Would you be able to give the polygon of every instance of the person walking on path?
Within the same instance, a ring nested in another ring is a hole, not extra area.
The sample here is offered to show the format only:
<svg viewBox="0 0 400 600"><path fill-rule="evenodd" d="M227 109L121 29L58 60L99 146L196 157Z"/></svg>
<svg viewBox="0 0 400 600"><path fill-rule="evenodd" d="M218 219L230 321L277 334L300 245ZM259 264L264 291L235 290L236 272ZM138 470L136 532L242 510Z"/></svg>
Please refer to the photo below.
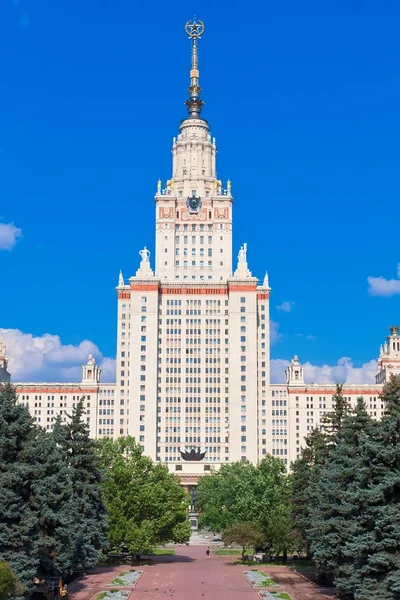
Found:
<svg viewBox="0 0 400 600"><path fill-rule="evenodd" d="M206 554L208 559L211 559L211 551L210 547L207 547Z"/></svg>

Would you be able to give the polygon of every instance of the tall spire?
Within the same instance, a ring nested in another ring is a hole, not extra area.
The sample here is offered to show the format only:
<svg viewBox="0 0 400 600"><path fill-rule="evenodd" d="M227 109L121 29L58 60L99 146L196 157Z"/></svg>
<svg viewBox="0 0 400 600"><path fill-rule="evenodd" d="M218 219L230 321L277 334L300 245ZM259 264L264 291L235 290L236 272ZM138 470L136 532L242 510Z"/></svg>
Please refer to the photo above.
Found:
<svg viewBox="0 0 400 600"><path fill-rule="evenodd" d="M198 47L197 43L204 31L205 27L203 21L196 21L195 16L193 22L188 21L185 26L185 30L192 42L191 65L190 77L189 98L185 102L190 118L199 118L204 101L200 99L200 95L201 89L199 85L198 53Z"/></svg>

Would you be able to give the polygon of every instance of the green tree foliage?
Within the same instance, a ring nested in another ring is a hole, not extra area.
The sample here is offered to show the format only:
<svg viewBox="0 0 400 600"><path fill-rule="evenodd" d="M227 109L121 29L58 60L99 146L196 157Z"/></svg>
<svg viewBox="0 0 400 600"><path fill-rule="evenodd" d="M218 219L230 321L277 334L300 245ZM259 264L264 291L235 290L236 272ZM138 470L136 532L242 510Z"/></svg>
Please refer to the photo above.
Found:
<svg viewBox="0 0 400 600"><path fill-rule="evenodd" d="M322 428L326 433L331 442L334 443L336 435L340 430L346 417L351 409L348 402L343 395L343 385L336 383L336 391L332 398L333 404L333 411L327 413L322 419Z"/></svg>
<svg viewBox="0 0 400 600"><path fill-rule="evenodd" d="M223 531L234 525L241 523L250 523L262 532L265 540L265 549L270 552L287 551L293 544L293 539L291 535L292 527L290 508L290 479L285 472L285 466L282 461L272 456L268 456L255 466L247 462L239 462L227 465L222 465L220 470L212 473L201 478L198 484L198 505L200 509L200 525L206 525L217 531Z"/></svg>
<svg viewBox="0 0 400 600"><path fill-rule="evenodd" d="M103 489L109 524L108 536L110 547L118 549L127 547L130 553L136 555L151 553L158 544L174 541L183 542L189 539L191 530L188 520L187 510L189 499L176 476L169 473L166 466L153 463L150 458L142 455L140 448L132 437L122 437L115 440L106 439L98 441L98 448L104 470Z"/></svg>
<svg viewBox="0 0 400 600"><path fill-rule="evenodd" d="M321 429L315 428L305 439L305 446L302 450L300 458L293 463L292 508L296 534L299 536L309 555L310 541L309 531L313 524L314 512L319 504L319 483L321 475L329 458L331 451L335 444L336 437L342 428L344 420L349 413L350 408L342 393L342 386L337 384L335 393L333 397L333 411L323 417Z"/></svg>
<svg viewBox="0 0 400 600"><path fill-rule="evenodd" d="M37 521L36 532L36 552L38 563L36 575L40 577L57 576L64 576L72 571L74 544L73 532L79 517L72 499L72 484L64 453L57 445L53 435L47 433L43 430L38 429L35 437L24 452L24 460L33 466L33 475L30 487L30 505Z"/></svg>
<svg viewBox="0 0 400 600"><path fill-rule="evenodd" d="M222 539L226 545L231 545L235 544L242 547L242 559L244 562L246 550L251 548L255 549L262 546L264 541L264 535L251 523L239 523L231 526L224 530L222 535Z"/></svg>
<svg viewBox="0 0 400 600"><path fill-rule="evenodd" d="M367 412L363 399L359 397L355 410L350 412L346 411L340 422L340 429L336 432L335 440L330 447L329 457L325 462L319 476L315 491L318 502L311 507L308 535L311 547L311 552L320 576L325 575L336 580L340 575L344 581L340 591L344 593L350 592L348 563L344 551L345 540L354 533L355 522L353 513L354 507L349 492L361 466L360 461L360 451L366 437L372 433L373 423Z"/></svg>
<svg viewBox="0 0 400 600"><path fill-rule="evenodd" d="M88 439L87 426L81 422L82 406L75 411L71 422L63 428L58 422L55 434L46 432L34 424L26 407L18 403L15 389L7 383L0 391L0 556L9 563L22 585L24 593L29 594L32 590L34 577L53 576L64 576L78 567L91 567L96 562L102 538L104 541L105 509L101 501L100 474L98 467L98 458L93 442Z"/></svg>
<svg viewBox="0 0 400 600"><path fill-rule="evenodd" d="M75 523L71 526L70 534L74 541L74 549L72 555L72 566L74 570L84 570L92 567L98 562L101 552L106 546L106 511L102 496L100 463L95 441L89 437L89 428L84 418L83 397L73 410L69 420L63 425L58 418L53 431L53 435L57 443L64 453L72 486L71 502L74 506L76 517Z"/></svg>
<svg viewBox="0 0 400 600"><path fill-rule="evenodd" d="M37 517L30 503L31 485L33 477L33 467L24 457L27 447L34 438L36 431L27 408L18 404L15 390L10 384L6 384L0 391L0 492L1 496L0 507L0 555L2 559L9 563L23 586L25 592L29 592L33 586L33 579L37 570Z"/></svg>
<svg viewBox="0 0 400 600"><path fill-rule="evenodd" d="M374 421L368 416L363 400L359 399L354 410L350 410L339 394L334 413L327 418L326 440L319 449L307 454L307 450L312 446L311 437L301 459L294 466L293 501L307 506L307 511L303 511L298 505L294 507L295 519L299 518L306 538L311 543L311 551L319 573L332 576L341 596L352 597L356 600L399 600L400 596L400 377L394 378L383 389L382 400L385 404L385 413L381 421ZM304 474L305 486L301 488L301 475Z"/></svg>
<svg viewBox="0 0 400 600"><path fill-rule="evenodd" d="M23 593L23 589L9 564L3 561L0 561L0 600L8 600L14 597L19 596Z"/></svg>
<svg viewBox="0 0 400 600"><path fill-rule="evenodd" d="M343 589L346 585L345 576L349 580L356 600L398 600L400 596L400 377L394 377L385 385L382 397L385 407L385 414L381 421L377 423L373 433L364 440L360 450L361 457L356 477L348 493L348 502L352 504L352 519L348 519L349 527L353 519L353 526L346 533L344 552L349 566L347 571L338 578L338 585Z"/></svg>
<svg viewBox="0 0 400 600"><path fill-rule="evenodd" d="M311 526L312 520L311 513L313 508L310 502L310 492L311 480L317 478L320 467L323 462L326 451L326 435L320 429L316 428L305 438L305 447L302 448L300 457L292 465L292 495L291 499L294 528L294 533L298 540L301 548L304 548L309 556L309 549L308 532Z"/></svg>

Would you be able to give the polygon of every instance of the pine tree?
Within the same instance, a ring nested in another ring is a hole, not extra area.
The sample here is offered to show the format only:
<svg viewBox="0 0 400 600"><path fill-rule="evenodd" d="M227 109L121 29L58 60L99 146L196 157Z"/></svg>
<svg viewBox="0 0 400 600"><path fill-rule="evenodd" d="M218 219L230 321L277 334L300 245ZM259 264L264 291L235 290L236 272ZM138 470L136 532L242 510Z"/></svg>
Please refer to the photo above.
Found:
<svg viewBox="0 0 400 600"><path fill-rule="evenodd" d="M74 570L79 570L91 568L99 561L100 551L106 547L106 511L102 500L101 477L98 454L96 450L95 442L89 437L89 427L82 417L85 413L82 398L74 409L68 422L62 425L59 419L55 425L53 432L54 437L67 456L67 462L72 484L72 494L71 501L74 505L77 516L75 524L71 529L71 534L74 538L75 544L72 561Z"/></svg>
<svg viewBox="0 0 400 600"><path fill-rule="evenodd" d="M74 503L71 501L72 485L64 452L57 445L53 435L42 430L38 430L37 436L28 446L23 453L24 460L33 465L33 478L31 484L30 505L37 518L37 547L38 569L37 573L38 577L59 576L65 576L71 572L74 549L73 538L71 534L77 522L77 516Z"/></svg>
<svg viewBox="0 0 400 600"><path fill-rule="evenodd" d="M312 509L310 493L311 482L318 479L321 466L326 455L326 451L327 443L326 436L320 429L316 428L305 438L305 446L301 451L301 456L292 465L292 496L291 500L293 517L296 535L302 542L309 557L309 547L308 532L311 526L311 514Z"/></svg>
<svg viewBox="0 0 400 600"><path fill-rule="evenodd" d="M1 496L0 509L0 555L2 559L9 563L23 586L25 592L30 592L33 587L33 581L37 568L37 517L30 504L31 482L33 478L32 464L23 459L23 454L36 435L36 429L26 407L17 403L16 389L7 383L0 391L0 492Z"/></svg>
<svg viewBox="0 0 400 600"><path fill-rule="evenodd" d="M394 377L384 387L382 398L386 405L383 419L376 424L376 432L364 440L360 450L360 463L355 480L349 491L349 500L353 503L354 526L344 546L344 553L351 565L348 576L356 600L398 600L400 596L400 377Z"/></svg>
<svg viewBox="0 0 400 600"><path fill-rule="evenodd" d="M321 429L315 428L305 439L306 447L302 449L301 457L293 463L292 500L293 514L296 530L304 542L308 557L310 554L310 544L311 540L310 533L314 520L314 513L319 507L319 482L331 451L334 446L336 437L342 428L344 420L349 413L350 408L342 393L342 386L337 384L335 393L333 397L334 405L333 411L323 417ZM321 563L318 576L322 577L326 575Z"/></svg>
<svg viewBox="0 0 400 600"><path fill-rule="evenodd" d="M334 443L335 436L340 430L346 417L351 409L350 405L343 395L343 385L336 383L336 391L332 398L333 404L333 410L322 417L322 425L321 429L326 433L332 443Z"/></svg>
<svg viewBox="0 0 400 600"><path fill-rule="evenodd" d="M339 429L330 448L329 456L325 462L317 483L315 492L319 502L313 506L311 514L311 526L308 532L312 554L319 574L334 578L339 590L343 593L351 592L351 585L349 586L349 573L351 569L347 558L343 553L345 543L354 528L353 505L349 496L348 490L355 478L360 467L360 446L367 435L371 434L372 421L367 412L363 399L359 397L355 410L344 414L338 423Z"/></svg>

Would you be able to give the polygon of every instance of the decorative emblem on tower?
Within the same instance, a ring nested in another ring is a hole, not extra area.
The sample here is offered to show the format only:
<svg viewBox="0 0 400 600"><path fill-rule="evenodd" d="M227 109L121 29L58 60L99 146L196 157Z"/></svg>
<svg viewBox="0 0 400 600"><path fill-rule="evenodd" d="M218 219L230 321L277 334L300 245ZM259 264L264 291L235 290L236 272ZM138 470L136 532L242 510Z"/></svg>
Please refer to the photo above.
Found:
<svg viewBox="0 0 400 600"><path fill-rule="evenodd" d="M200 99L200 95L201 89L199 85L198 51L197 42L204 32L205 28L203 21L198 21L194 18L193 22L188 21L185 25L185 30L192 42L191 70L190 71L190 85L188 89L189 93L189 99L184 102L188 110L190 118L199 118L204 101Z"/></svg>
<svg viewBox="0 0 400 600"><path fill-rule="evenodd" d="M188 209L191 214L198 214L202 204L200 197L196 197L194 192L192 196L187 198L187 200L186 204Z"/></svg>
<svg viewBox="0 0 400 600"><path fill-rule="evenodd" d="M203 21L199 20L197 23L195 17L193 21L193 22L188 21L185 25L185 30L189 37L189 38L193 38L200 39L201 35L204 33L205 27Z"/></svg>

